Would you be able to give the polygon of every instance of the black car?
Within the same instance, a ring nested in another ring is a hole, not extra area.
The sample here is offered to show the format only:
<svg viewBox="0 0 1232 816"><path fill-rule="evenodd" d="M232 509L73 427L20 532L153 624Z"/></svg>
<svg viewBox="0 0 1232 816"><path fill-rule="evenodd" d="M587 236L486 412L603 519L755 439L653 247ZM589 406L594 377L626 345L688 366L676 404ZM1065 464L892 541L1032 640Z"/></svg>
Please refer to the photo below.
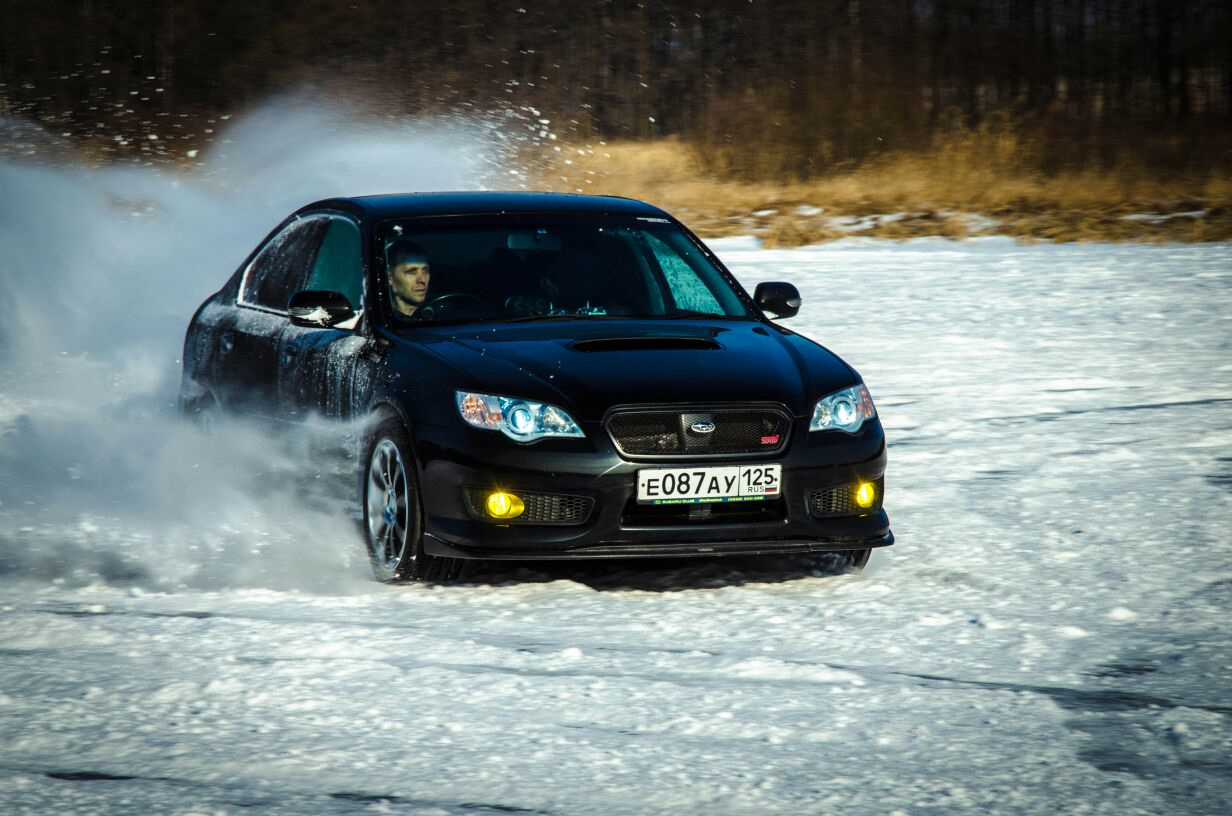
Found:
<svg viewBox="0 0 1232 816"><path fill-rule="evenodd" d="M859 375L834 353L768 319L792 317L800 307L799 293L788 283L760 283L751 298L709 249L670 215L648 204L622 198L538 193L448 193L329 199L306 206L281 223L193 317L185 340L181 405L192 415L227 409L290 424L321 416L358 427L359 496L372 565L383 580L449 577L465 559L576 559L842 551L862 567L871 549L894 543L882 502L887 445L874 405Z"/></svg>

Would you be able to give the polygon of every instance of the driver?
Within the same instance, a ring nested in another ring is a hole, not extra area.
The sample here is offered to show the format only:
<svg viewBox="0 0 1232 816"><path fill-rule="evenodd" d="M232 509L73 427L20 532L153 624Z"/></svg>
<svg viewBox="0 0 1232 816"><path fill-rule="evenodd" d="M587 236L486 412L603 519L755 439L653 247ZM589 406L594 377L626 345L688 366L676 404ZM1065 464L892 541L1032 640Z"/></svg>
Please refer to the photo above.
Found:
<svg viewBox="0 0 1232 816"><path fill-rule="evenodd" d="M389 282L393 305L398 315L411 317L426 300L430 277L430 265L425 252L417 243L408 239L397 239L386 245L386 254L389 272Z"/></svg>

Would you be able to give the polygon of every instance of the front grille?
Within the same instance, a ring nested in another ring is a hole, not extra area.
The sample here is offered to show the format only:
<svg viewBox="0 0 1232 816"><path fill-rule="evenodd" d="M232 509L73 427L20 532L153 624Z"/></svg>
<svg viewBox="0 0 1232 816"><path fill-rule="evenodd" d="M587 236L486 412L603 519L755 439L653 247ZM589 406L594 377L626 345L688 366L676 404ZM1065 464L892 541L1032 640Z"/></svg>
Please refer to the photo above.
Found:
<svg viewBox="0 0 1232 816"><path fill-rule="evenodd" d="M827 487L816 490L810 495L809 508L812 515L819 516L852 515L871 512L881 508L884 485L884 475L872 481L875 487L875 500L873 506L866 508L859 507L855 499L858 483L852 483Z"/></svg>
<svg viewBox="0 0 1232 816"><path fill-rule="evenodd" d="M513 491L524 502L525 510L518 518L503 520L494 519L485 512L486 502L490 488L466 487L464 493L469 512L478 519L495 523L508 524L574 525L583 524L590 516L594 503L593 497L562 494L550 494Z"/></svg>
<svg viewBox="0 0 1232 816"><path fill-rule="evenodd" d="M735 502L663 505L652 505L638 504L635 497L628 501L621 518L621 525L627 527L668 526L682 526L712 524L747 524L781 521L786 517L785 502L781 499Z"/></svg>
<svg viewBox="0 0 1232 816"><path fill-rule="evenodd" d="M618 449L624 454L634 456L694 457L698 456L764 453L771 454L782 450L786 445L790 429L790 417L783 411L771 408L675 411L665 410L626 411L614 414L607 422L608 430Z"/></svg>

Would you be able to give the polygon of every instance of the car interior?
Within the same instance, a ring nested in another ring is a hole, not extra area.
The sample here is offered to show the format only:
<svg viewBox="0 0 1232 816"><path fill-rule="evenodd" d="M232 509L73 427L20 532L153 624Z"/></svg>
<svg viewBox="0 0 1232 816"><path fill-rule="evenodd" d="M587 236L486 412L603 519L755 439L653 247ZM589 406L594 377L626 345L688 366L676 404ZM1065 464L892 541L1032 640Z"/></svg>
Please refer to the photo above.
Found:
<svg viewBox="0 0 1232 816"><path fill-rule="evenodd" d="M637 251L637 234L592 230L543 231L469 230L461 234L445 232L413 234L430 259L431 278L425 312L420 318L428 320L565 315L618 316L662 314L671 301L654 257L648 250Z"/></svg>

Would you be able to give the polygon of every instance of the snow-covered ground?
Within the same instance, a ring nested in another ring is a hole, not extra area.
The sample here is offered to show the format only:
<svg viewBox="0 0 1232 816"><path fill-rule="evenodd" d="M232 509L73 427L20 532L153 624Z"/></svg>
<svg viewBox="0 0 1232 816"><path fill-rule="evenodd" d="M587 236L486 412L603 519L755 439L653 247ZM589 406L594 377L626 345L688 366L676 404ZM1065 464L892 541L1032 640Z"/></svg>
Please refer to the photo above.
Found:
<svg viewBox="0 0 1232 816"><path fill-rule="evenodd" d="M177 336L193 307L281 215L305 199L301 163L335 160L308 150L270 176L190 185L149 175L0 167L0 293L15 321L0 333L0 811L7 813L468 813L1222 814L1232 796L1232 246L1017 245L1007 240L879 242L861 238L800 250L763 251L749 238L712 242L745 283L786 278L800 286L806 306L790 325L830 346L864 374L891 439L886 502L898 540L861 574L831 574L826 562L714 561L478 570L464 585L388 587L371 582L345 516L322 498L312 453L276 448L247 428L206 440L171 416ZM371 140L337 150L362 175ZM118 189L154 207L139 217L114 201ZM418 183L414 166L389 184L452 186L454 179ZM232 149L260 156L253 134Z"/></svg>

